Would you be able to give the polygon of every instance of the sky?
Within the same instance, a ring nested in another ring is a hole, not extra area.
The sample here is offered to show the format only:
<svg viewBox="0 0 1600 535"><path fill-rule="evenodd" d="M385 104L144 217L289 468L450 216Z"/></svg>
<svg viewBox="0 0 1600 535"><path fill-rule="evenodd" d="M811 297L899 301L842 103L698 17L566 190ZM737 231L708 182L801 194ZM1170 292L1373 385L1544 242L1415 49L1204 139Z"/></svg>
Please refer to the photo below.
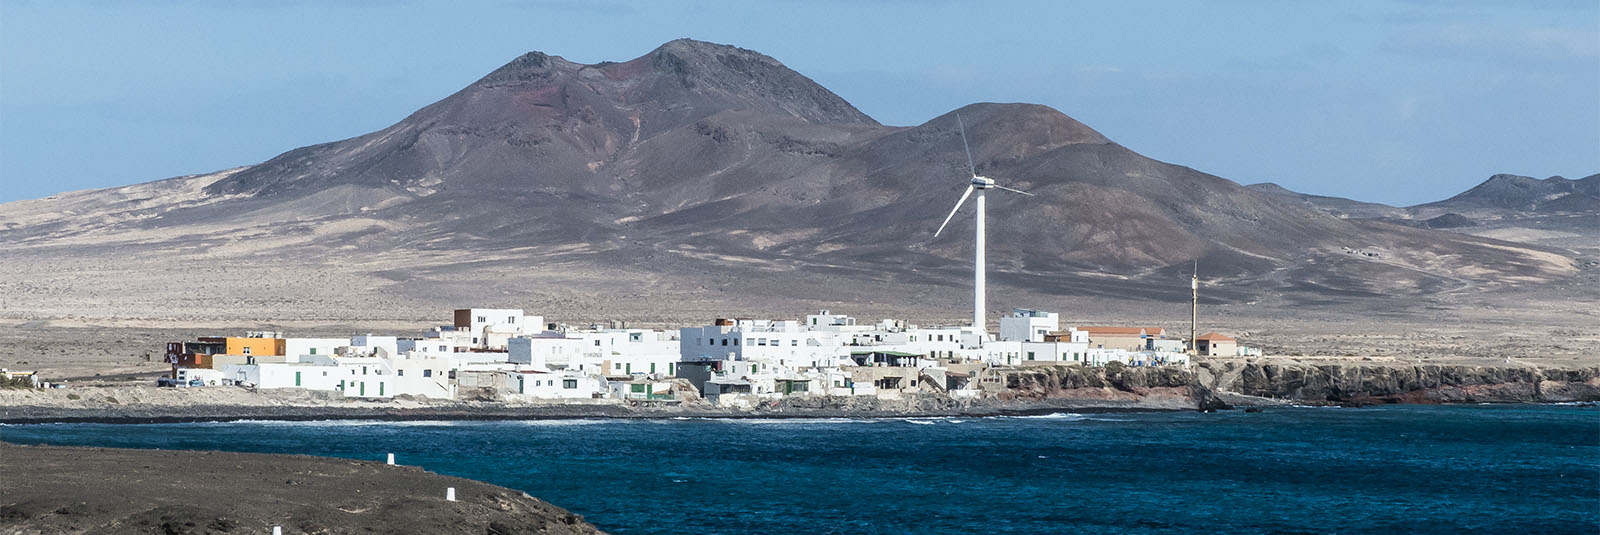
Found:
<svg viewBox="0 0 1600 535"><path fill-rule="evenodd" d="M629 60L681 36L764 52L818 82L886 125L915 125L972 102L1030 102L1054 107L1143 155L1248 184L1271 181L1297 191L1403 205L1444 199L1499 173L1577 178L1600 172L1600 2L1523 0L1107 2L801 1L695 2L522 1L434 2L392 0L229 2L154 0L144 2L0 0L0 202L49 196L62 191L111 187L258 163L296 147L348 138L386 127L530 50L585 63Z"/></svg>

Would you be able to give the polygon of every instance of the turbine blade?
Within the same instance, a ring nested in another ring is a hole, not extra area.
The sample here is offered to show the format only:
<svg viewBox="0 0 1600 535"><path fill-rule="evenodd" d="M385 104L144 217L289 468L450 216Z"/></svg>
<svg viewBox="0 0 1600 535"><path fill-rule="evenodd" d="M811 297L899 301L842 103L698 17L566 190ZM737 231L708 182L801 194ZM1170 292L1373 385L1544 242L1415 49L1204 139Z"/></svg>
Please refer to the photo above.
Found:
<svg viewBox="0 0 1600 535"><path fill-rule="evenodd" d="M999 189L1021 194L1029 196L1036 196L1035 194L1029 193L1024 191L995 184L996 185L991 186Z"/></svg>
<svg viewBox="0 0 1600 535"><path fill-rule="evenodd" d="M950 213L933 236L936 238L948 224L959 209L974 190L974 186L970 185L969 186Z"/></svg>
<svg viewBox="0 0 1600 535"><path fill-rule="evenodd" d="M969 165L969 170L973 177L977 177L975 170L975 165L970 150L967 139L964 133L964 122L958 112L957 114L958 124Z"/></svg>

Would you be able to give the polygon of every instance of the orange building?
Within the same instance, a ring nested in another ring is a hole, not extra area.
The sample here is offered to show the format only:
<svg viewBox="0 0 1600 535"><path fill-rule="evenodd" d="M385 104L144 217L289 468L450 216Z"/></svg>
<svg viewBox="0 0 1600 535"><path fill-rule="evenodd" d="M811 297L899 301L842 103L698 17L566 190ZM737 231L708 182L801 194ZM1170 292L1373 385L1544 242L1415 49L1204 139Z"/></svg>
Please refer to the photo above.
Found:
<svg viewBox="0 0 1600 535"><path fill-rule="evenodd" d="M229 355L264 356L283 356L285 352L285 340L280 338L232 337L227 337L225 343L225 354Z"/></svg>

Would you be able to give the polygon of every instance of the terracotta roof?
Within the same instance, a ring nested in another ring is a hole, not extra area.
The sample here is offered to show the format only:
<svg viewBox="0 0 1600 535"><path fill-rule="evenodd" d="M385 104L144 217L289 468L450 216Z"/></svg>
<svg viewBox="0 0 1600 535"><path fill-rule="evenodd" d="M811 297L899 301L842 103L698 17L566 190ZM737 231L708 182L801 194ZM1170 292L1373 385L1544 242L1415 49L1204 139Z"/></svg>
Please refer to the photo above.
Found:
<svg viewBox="0 0 1600 535"><path fill-rule="evenodd" d="M1204 340L1216 342L1233 342L1238 340L1216 332L1209 332L1197 337L1197 340Z"/></svg>
<svg viewBox="0 0 1600 535"><path fill-rule="evenodd" d="M1124 327L1102 326L1077 327L1078 330L1086 332L1092 335L1154 335L1161 334L1165 331L1161 328L1151 327Z"/></svg>

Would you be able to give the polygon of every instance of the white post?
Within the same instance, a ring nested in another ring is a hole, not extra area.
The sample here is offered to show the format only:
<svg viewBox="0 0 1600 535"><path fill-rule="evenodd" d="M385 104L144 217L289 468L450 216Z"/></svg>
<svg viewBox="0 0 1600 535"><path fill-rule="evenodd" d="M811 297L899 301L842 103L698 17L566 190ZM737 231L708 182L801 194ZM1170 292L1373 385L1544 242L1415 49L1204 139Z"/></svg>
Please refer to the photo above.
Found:
<svg viewBox="0 0 1600 535"><path fill-rule="evenodd" d="M979 334L979 342L981 346L986 331L985 308L986 291L985 286L985 259L986 187L978 187L977 191L976 206L976 225L974 281L974 317L973 326Z"/></svg>
<svg viewBox="0 0 1600 535"><path fill-rule="evenodd" d="M447 501L456 501L455 491L455 487L447 487L446 498Z"/></svg>
<svg viewBox="0 0 1600 535"><path fill-rule="evenodd" d="M387 453L387 465L395 465L395 453Z"/></svg>
<svg viewBox="0 0 1600 535"><path fill-rule="evenodd" d="M282 535L282 530L281 526L274 526L272 531L273 535Z"/></svg>

